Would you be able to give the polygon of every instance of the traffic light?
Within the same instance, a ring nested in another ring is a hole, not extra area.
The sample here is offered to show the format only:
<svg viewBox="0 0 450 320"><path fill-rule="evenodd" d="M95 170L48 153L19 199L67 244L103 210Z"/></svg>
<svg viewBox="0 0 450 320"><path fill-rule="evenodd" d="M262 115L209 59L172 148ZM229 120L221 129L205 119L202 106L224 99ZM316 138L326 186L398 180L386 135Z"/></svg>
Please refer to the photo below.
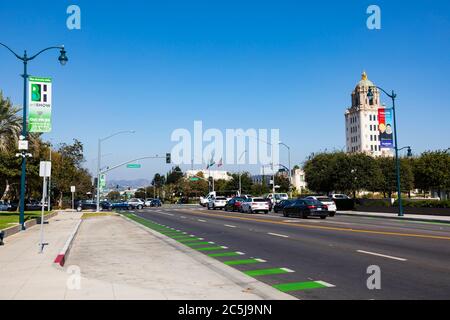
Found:
<svg viewBox="0 0 450 320"><path fill-rule="evenodd" d="M166 153L166 163L169 164L171 163L171 153Z"/></svg>

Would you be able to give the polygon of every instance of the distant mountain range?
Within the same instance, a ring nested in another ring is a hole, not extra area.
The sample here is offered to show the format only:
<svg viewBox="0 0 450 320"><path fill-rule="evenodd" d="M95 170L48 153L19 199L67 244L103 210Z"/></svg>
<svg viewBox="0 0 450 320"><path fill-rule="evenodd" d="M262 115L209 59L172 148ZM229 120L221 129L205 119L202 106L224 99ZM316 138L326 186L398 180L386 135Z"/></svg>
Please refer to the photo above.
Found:
<svg viewBox="0 0 450 320"><path fill-rule="evenodd" d="M107 186L110 188L115 188L118 184L120 188L126 187L135 188L137 188L146 187L151 185L151 181L150 181L146 179L136 179L134 180L111 180L107 181Z"/></svg>

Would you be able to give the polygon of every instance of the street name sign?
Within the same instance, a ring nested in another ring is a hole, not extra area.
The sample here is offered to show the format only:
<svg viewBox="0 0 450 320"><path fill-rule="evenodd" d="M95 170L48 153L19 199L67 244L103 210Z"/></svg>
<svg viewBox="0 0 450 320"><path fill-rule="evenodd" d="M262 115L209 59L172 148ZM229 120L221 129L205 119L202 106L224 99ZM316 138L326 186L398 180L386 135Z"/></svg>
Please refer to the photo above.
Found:
<svg viewBox="0 0 450 320"><path fill-rule="evenodd" d="M133 169L137 169L141 168L141 165L139 164L129 164L128 163L127 168Z"/></svg>

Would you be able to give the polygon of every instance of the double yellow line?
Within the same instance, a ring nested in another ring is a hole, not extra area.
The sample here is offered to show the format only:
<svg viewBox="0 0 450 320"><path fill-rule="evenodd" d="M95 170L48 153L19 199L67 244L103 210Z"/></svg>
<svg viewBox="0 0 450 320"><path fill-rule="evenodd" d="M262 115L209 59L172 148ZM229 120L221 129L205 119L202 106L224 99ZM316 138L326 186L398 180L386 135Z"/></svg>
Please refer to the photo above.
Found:
<svg viewBox="0 0 450 320"><path fill-rule="evenodd" d="M358 233L362 233L394 236L409 237L429 239L450 240L450 237L444 236L437 236L421 234L415 234L395 232L380 231L359 229L346 228L336 227L320 226L316 225L296 224L288 223L280 221L273 221L264 219L260 219L241 217L231 215L215 214L207 213L200 211L189 210L190 213L197 214L214 217L219 217L250 221L260 222L273 224L293 226L303 228L317 229L337 231L341 231Z"/></svg>

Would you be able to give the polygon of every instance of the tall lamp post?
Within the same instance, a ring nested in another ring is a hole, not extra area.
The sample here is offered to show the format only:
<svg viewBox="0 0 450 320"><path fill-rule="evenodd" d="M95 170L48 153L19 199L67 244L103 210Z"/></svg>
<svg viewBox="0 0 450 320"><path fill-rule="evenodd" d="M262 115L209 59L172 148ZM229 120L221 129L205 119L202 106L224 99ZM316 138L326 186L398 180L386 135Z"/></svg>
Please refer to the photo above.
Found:
<svg viewBox="0 0 450 320"><path fill-rule="evenodd" d="M102 142L120 134L129 133L135 133L135 131L133 130L127 130L125 131L120 131L110 135L104 138L100 138L98 141L98 147L97 168L97 191L96 208L96 212L100 212L100 185L101 165L101 144Z"/></svg>
<svg viewBox="0 0 450 320"><path fill-rule="evenodd" d="M400 163L398 153L399 153L398 144L397 128L396 121L395 100L397 96L393 89L390 95L387 91L377 86L374 86L375 88L380 90L384 93L390 98L392 99L392 106L394 123L395 155L396 169L397 185L398 197L399 209L398 216L402 217L404 214L402 200L401 195L400 172ZM367 96L369 100L373 100L373 87L369 87Z"/></svg>
<svg viewBox="0 0 450 320"><path fill-rule="evenodd" d="M290 147L286 144L280 141L279 144L284 146L286 147L288 151L288 155L289 177L289 197L292 198L292 190L291 186L292 182L291 162L291 160Z"/></svg>
<svg viewBox="0 0 450 320"><path fill-rule="evenodd" d="M22 77L23 77L23 114L22 133L21 135L24 140L26 139L28 133L27 126L27 81L29 76L27 72L27 68L28 62L34 59L42 53L49 50L55 49L60 50L60 55L58 59L60 63L64 66L68 61L68 60L64 46L55 46L46 48L33 55L29 57L25 49L24 53L22 57L6 45L0 42L0 46L4 47L12 53L15 57L23 62L23 66L24 70ZM22 159L21 172L21 180L20 203L20 214L19 221L22 230L25 230L24 219L25 195L26 173L26 161L27 155L25 151L22 151L21 155Z"/></svg>

